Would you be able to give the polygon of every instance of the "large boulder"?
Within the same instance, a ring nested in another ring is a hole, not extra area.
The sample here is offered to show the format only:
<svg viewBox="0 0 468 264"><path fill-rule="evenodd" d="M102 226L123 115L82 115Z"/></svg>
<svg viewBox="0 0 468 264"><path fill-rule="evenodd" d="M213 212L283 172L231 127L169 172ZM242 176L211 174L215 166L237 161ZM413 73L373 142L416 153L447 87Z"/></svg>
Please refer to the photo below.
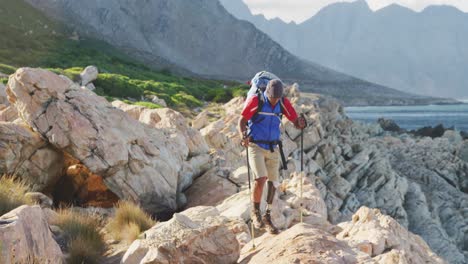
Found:
<svg viewBox="0 0 468 264"><path fill-rule="evenodd" d="M413 234L403 227L396 221L390 217L382 214L378 209L372 209L365 207L361 207L353 216L352 221L339 224L344 230L337 235L337 238L350 244L351 246L366 249L366 253L371 256L380 263L388 263L382 260L393 258L398 255L399 263L447 263L436 255L422 238ZM387 256L389 253L392 257Z"/></svg>
<svg viewBox="0 0 468 264"><path fill-rule="evenodd" d="M266 234L245 245L241 252L241 257L238 262L243 264L252 263L268 263L272 264L277 263L344 263L375 263L369 256L354 248L350 247L347 243L340 241L331 234L310 224L303 223L295 225L289 229L277 235ZM253 241L257 246L255 250L251 250Z"/></svg>
<svg viewBox="0 0 468 264"><path fill-rule="evenodd" d="M199 131L189 126L187 120L180 113L168 108L158 109L150 109L142 106L134 105L130 105L118 100L112 102L113 106L118 108L129 114L133 118L151 127L159 130L163 130L170 134L173 144L172 149L179 151L184 158L178 177L178 202L179 206L184 206L186 202L184 191L193 183L194 179L201 175L213 165L210 155L208 153L208 146Z"/></svg>
<svg viewBox="0 0 468 264"><path fill-rule="evenodd" d="M30 183L33 190L37 191L50 190L59 179L64 168L63 154L42 139L40 134L31 130L23 121L19 121L11 123L0 122L0 175L14 175L23 179Z"/></svg>
<svg viewBox="0 0 468 264"><path fill-rule="evenodd" d="M229 219L219 216L219 212L214 208L200 207L195 207L186 212L174 214L173 218L166 222L159 223L144 233L144 238L134 241L121 260L125 264L130 263L236 263L239 256L239 243L236 238L236 234L228 226L232 226Z"/></svg>
<svg viewBox="0 0 468 264"><path fill-rule="evenodd" d="M166 132L153 129L138 122L125 113L112 107L105 99L96 95L92 92L81 88L69 80L42 69L21 68L10 78L7 91L11 102L18 111L27 124L37 131L58 149L65 151L85 165L91 172L103 177L106 184L112 191L121 198L130 199L142 205L142 207L155 214L164 215L171 213L177 209L176 199L178 175L182 162L186 157L172 146L176 145Z"/></svg>
<svg viewBox="0 0 468 264"><path fill-rule="evenodd" d="M194 156L206 153L208 152L208 146L204 139L198 130L190 127L185 117L180 113L169 108L162 108L158 109L155 109L143 111L141 115L139 120L144 123L148 124L156 128L168 128L172 129L177 133L182 135L184 142L187 146L189 150L189 155ZM159 116L159 121L154 123L153 122L155 113Z"/></svg>
<svg viewBox="0 0 468 264"><path fill-rule="evenodd" d="M64 259L60 248L53 237L48 224L47 219L40 206L30 206L24 205L0 217L0 263L64 263Z"/></svg>
<svg viewBox="0 0 468 264"><path fill-rule="evenodd" d="M87 87L87 86L98 78L99 71L98 71L97 67L93 66L88 66L80 73L81 81L81 85Z"/></svg>
<svg viewBox="0 0 468 264"><path fill-rule="evenodd" d="M208 152L208 146L198 130L190 127L185 117L180 113L169 108L151 109L142 106L134 105L129 105L119 100L112 102L112 105L126 112L135 119L154 128L165 129L172 129L173 133L179 135L174 135L174 137L180 136L183 140L184 145L188 146L189 155L194 156Z"/></svg>

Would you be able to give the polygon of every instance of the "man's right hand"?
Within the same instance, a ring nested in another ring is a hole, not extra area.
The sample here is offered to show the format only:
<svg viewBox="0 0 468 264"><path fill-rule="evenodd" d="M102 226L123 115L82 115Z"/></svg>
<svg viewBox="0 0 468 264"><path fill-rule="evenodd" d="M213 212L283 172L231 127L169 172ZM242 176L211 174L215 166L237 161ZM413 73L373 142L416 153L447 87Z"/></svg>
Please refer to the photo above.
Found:
<svg viewBox="0 0 468 264"><path fill-rule="evenodd" d="M241 141L241 145L245 147L248 147L250 142L250 138L248 137L244 137L246 138L242 138Z"/></svg>

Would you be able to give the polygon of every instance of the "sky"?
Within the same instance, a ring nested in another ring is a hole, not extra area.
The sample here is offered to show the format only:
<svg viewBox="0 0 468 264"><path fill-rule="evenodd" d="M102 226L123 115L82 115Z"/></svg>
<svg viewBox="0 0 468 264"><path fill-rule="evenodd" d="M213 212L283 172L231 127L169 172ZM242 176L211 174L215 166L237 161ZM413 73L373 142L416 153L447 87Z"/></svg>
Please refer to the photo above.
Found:
<svg viewBox="0 0 468 264"><path fill-rule="evenodd" d="M355 0L243 0L249 7L253 14L262 14L269 19L278 17L287 22L294 21L300 23L314 15L323 7L336 2L352 2ZM429 5L451 5L456 7L465 12L468 12L468 0L366 0L370 8L374 11L394 3L410 8L416 11L420 11Z"/></svg>

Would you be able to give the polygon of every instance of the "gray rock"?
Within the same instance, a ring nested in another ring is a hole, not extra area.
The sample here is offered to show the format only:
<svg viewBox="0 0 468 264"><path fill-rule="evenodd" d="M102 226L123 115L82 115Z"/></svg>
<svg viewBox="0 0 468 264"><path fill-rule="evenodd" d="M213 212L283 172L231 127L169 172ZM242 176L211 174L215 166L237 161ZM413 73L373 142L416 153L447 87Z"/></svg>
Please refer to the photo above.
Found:
<svg viewBox="0 0 468 264"><path fill-rule="evenodd" d="M88 88L88 84L89 84L96 80L98 77L99 72L97 67L95 66L89 66L85 68L81 74L80 72L81 84L83 86L85 86L90 90L94 90L89 88Z"/></svg>
<svg viewBox="0 0 468 264"><path fill-rule="evenodd" d="M96 88L93 83L89 83L85 86L88 90L93 91L96 89Z"/></svg>
<svg viewBox="0 0 468 264"><path fill-rule="evenodd" d="M0 263L65 263L61 249L54 239L51 232L45 216L42 210L39 206L31 206L23 205L0 217Z"/></svg>
<svg viewBox="0 0 468 264"><path fill-rule="evenodd" d="M25 194L25 197L34 203L40 205L41 208L51 208L53 204L53 200L47 196L42 193L38 192L29 192Z"/></svg>

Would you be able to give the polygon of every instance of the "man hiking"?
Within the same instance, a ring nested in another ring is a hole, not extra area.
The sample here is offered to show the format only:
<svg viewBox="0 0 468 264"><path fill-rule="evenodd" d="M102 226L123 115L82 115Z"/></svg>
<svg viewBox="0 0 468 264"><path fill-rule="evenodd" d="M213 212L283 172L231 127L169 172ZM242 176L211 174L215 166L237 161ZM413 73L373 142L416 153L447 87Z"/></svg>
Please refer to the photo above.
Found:
<svg viewBox="0 0 468 264"><path fill-rule="evenodd" d="M281 149L280 132L281 116L284 114L294 124L297 129L303 129L306 123L304 117L299 117L288 99L283 97L283 83L278 79L274 79L269 81L264 92L261 92L248 98L245 106L241 114L238 129L242 139L241 144L247 148L250 163L252 167L255 177L253 196L252 219L254 225L257 229L265 226L268 232L275 234L279 232L272 222L271 215L272 204L276 189L279 185L279 156L278 145ZM264 185L268 178L267 208L262 220L260 209L260 203Z"/></svg>

